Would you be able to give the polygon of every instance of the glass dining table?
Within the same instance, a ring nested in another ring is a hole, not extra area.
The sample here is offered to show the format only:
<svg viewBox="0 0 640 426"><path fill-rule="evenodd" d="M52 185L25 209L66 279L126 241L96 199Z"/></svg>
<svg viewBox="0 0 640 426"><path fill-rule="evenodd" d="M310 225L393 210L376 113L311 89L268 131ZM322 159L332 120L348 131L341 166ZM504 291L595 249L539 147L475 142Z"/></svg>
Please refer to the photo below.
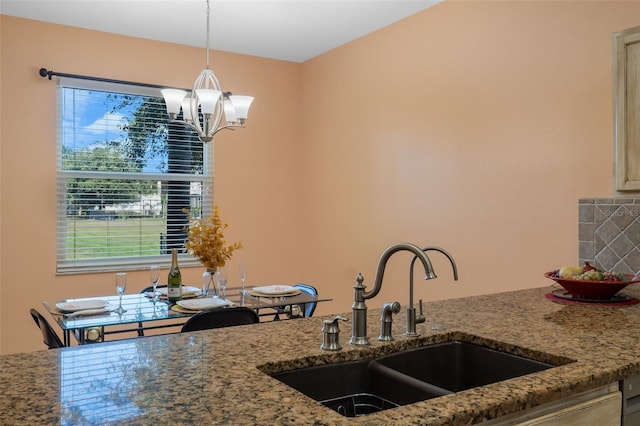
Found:
<svg viewBox="0 0 640 426"><path fill-rule="evenodd" d="M73 337L78 344L105 342L107 335L112 341L119 334L136 332L138 336L143 336L145 331L163 329L180 328L195 312L187 312L181 309L175 309L166 299L155 297L147 293L123 294L121 301L124 312L120 313L115 312L121 300L117 295L67 299L51 303L43 301L44 306L62 331L64 346L71 346ZM306 304L333 300L304 292L289 296L260 296L252 295L248 286L249 292L243 295L240 288L227 288L226 300L232 303L226 306L244 306L256 310L259 316L279 319L278 313L283 311L287 307L300 306L300 315L304 316ZM97 303L96 307L105 304L104 308L84 315L81 311L80 314L66 313L57 307L67 304L85 305L92 308L93 301Z"/></svg>

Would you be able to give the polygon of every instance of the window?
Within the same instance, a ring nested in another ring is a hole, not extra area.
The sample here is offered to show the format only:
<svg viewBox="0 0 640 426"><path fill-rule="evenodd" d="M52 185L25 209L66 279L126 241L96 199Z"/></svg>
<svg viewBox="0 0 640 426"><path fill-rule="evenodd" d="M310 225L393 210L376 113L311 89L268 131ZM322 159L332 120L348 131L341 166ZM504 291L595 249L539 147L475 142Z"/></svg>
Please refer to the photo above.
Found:
<svg viewBox="0 0 640 426"><path fill-rule="evenodd" d="M212 144L203 144L188 127L168 120L163 99L158 88L81 79L61 78L58 85L58 168L57 273L65 273L137 269L159 262L166 262L171 248L183 249L187 216L182 209L188 209L194 216L209 215L212 203ZM185 255L184 264L195 263L194 259Z"/></svg>

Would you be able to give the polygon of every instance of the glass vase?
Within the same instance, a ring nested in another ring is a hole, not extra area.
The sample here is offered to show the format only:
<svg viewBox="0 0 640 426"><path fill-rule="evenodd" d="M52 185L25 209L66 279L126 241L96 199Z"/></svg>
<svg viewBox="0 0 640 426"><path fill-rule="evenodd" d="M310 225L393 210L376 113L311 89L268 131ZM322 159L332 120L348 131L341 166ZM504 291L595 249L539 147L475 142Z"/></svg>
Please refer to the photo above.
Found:
<svg viewBox="0 0 640 426"><path fill-rule="evenodd" d="M203 297L208 297L210 296L215 298L219 298L219 289L217 285L216 273L216 269L207 268L203 274L202 279L202 289Z"/></svg>

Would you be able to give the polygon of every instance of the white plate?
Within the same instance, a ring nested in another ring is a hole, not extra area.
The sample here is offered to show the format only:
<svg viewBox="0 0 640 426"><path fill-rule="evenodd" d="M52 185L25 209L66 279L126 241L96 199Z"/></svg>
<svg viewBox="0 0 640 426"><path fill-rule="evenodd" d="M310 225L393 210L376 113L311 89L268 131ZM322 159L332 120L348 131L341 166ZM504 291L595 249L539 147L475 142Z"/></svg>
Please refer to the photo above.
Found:
<svg viewBox="0 0 640 426"><path fill-rule="evenodd" d="M110 313L112 308L110 309L107 307L108 308L92 309L75 311L75 312L66 313L65 316L67 318L73 318L77 317L86 316L100 315Z"/></svg>
<svg viewBox="0 0 640 426"><path fill-rule="evenodd" d="M253 292L268 295L276 295L297 293L301 291L295 287L291 286L283 285L271 285L269 286L255 287L251 289Z"/></svg>
<svg viewBox="0 0 640 426"><path fill-rule="evenodd" d="M191 286L184 286L183 284L181 291L183 296L186 295L198 295L201 293L201 289ZM157 290L161 295L166 297L168 289L165 287L157 289Z"/></svg>
<svg viewBox="0 0 640 426"><path fill-rule="evenodd" d="M103 308L108 305L108 302L103 300L78 300L80 301L66 302L61 302L56 304L56 306L60 311L67 312L73 312L82 310L99 309Z"/></svg>
<svg viewBox="0 0 640 426"><path fill-rule="evenodd" d="M210 309L223 306L227 306L232 305L232 302L226 300L214 298L205 298L201 299L180 300L177 303L180 307L191 310L203 310Z"/></svg>

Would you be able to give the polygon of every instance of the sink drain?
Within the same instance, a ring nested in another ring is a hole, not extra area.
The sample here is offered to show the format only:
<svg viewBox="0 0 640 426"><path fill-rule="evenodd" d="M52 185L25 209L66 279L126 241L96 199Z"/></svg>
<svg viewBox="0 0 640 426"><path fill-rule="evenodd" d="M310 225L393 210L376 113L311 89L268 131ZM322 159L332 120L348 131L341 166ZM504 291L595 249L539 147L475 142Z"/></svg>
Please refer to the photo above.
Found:
<svg viewBox="0 0 640 426"><path fill-rule="evenodd" d="M322 401L319 402L346 417L356 417L382 411L388 409L398 407L399 405L393 402L372 394L363 393L359 393Z"/></svg>

